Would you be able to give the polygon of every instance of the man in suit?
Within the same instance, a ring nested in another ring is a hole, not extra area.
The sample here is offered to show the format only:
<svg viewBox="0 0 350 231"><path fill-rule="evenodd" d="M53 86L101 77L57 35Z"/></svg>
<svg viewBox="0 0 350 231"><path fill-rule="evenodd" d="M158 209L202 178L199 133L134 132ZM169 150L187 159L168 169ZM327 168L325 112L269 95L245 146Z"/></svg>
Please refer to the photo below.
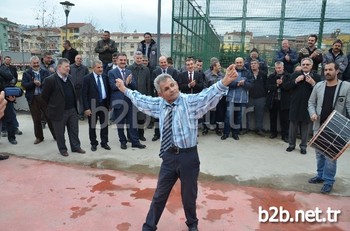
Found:
<svg viewBox="0 0 350 231"><path fill-rule="evenodd" d="M290 93L291 97L289 115L290 122L289 127L289 132L288 136L289 140L289 146L285 151L290 152L294 150L296 145L296 137L299 126L300 128L301 137L300 150L300 154L306 154L307 142L310 120L308 113L308 100L311 94L312 90L316 83L321 80L321 76L316 73L317 72L312 72L313 62L311 58L308 57L301 60L302 71L293 73L290 78L286 81L282 83L283 88L291 92Z"/></svg>
<svg viewBox="0 0 350 231"><path fill-rule="evenodd" d="M107 76L103 75L103 64L101 60L97 60L93 62L93 72L85 76L83 80L82 93L84 113L88 118L89 128L89 137L92 151L96 151L97 149L98 142L96 138L96 124L98 118L101 128L100 134L101 142L101 147L107 150L111 150L108 144L108 115L109 105L110 89Z"/></svg>
<svg viewBox="0 0 350 231"><path fill-rule="evenodd" d="M199 73L194 71L194 62L193 58L188 58L185 63L186 67L186 71L179 74L178 77L178 83L180 91L183 93L193 94L201 92L203 90L205 81L203 75Z"/></svg>
<svg viewBox="0 0 350 231"><path fill-rule="evenodd" d="M177 81L178 77L178 73L177 70L171 67L169 67L168 62L168 60L166 56L163 56L159 57L159 67L152 72L151 85L152 92L152 96L158 96L157 92L154 87L154 85L153 83L157 76L161 74L167 74L171 75L174 80ZM159 124L159 120L155 118L155 122L154 135L152 139L152 141L155 141L159 139L160 137Z"/></svg>
<svg viewBox="0 0 350 231"><path fill-rule="evenodd" d="M22 87L26 90L25 96L27 100L31 114L34 125L34 132L36 139L33 144L40 144L44 139L43 130L41 118L42 113L45 119L48 124L50 131L55 140L55 135L51 121L48 117L47 112L47 106L45 102L41 97L42 89L42 83L50 74L48 70L42 69L40 67L40 59L36 56L32 56L30 60L30 69L23 73L22 81L21 83Z"/></svg>
<svg viewBox="0 0 350 231"><path fill-rule="evenodd" d="M335 110L345 116L350 115L350 83L341 81L337 77L339 70L339 65L335 62L331 62L324 65L324 74L325 80L316 84L313 89L308 102L308 110L310 117L313 122L313 129L315 133L326 120L328 116ZM320 193L327 194L332 191L335 181L335 177L337 165L337 161L329 158L324 155L323 151L316 148L317 171L317 175L307 181L312 184L324 183Z"/></svg>
<svg viewBox="0 0 350 231"><path fill-rule="evenodd" d="M65 143L65 127L67 127L71 150L84 155L85 151L81 148L81 144L78 135L79 131L78 122L78 115L76 95L73 83L69 74L70 67L69 64L69 60L65 58L61 58L58 62L57 67L57 72L45 79L41 96L47 104L48 117L52 122L56 138L58 148L61 155L66 157L69 155Z"/></svg>
<svg viewBox="0 0 350 231"><path fill-rule="evenodd" d="M130 135L131 142L133 147L142 149L147 146L140 143L137 131L136 115L137 109L133 107L133 106L129 98L124 95L116 86L116 79L121 79L124 81L125 85L132 89L136 89L136 83L134 78L133 78L130 70L126 68L127 61L127 57L125 53L119 53L117 56L117 63L118 67L108 72L109 84L111 88L111 97L110 101L113 108L113 113L116 119L117 128L118 132L119 140L121 144L121 149L127 149L127 139L124 133L124 126L127 125L127 130Z"/></svg>

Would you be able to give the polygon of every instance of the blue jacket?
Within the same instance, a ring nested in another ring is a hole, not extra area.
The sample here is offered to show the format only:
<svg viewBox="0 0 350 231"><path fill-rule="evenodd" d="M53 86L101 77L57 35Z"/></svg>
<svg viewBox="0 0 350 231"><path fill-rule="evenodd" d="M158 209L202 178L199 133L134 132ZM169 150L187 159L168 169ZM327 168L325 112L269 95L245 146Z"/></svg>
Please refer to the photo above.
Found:
<svg viewBox="0 0 350 231"><path fill-rule="evenodd" d="M33 97L35 92L36 86L34 83L35 74L34 73L31 67L30 69L23 73L23 75L21 83L22 87L26 90L25 92L25 96L28 102L28 104L31 104ZM39 73L40 75L41 83L43 83L46 78L50 75L49 71L44 69L40 69Z"/></svg>
<svg viewBox="0 0 350 231"><path fill-rule="evenodd" d="M122 92L116 87L116 83L115 80L119 78L119 79L123 79L118 67L114 69L109 71L108 74L109 84L111 89L110 102L110 103L113 108L120 109L123 105L123 101L124 101L129 104L130 107L131 103L131 102L129 98L125 96L123 92ZM137 89L136 88L136 82L135 78L132 78L132 80L130 84L125 86L133 90ZM125 78L131 74L131 72L129 69L125 69Z"/></svg>
<svg viewBox="0 0 350 231"><path fill-rule="evenodd" d="M332 51L332 47L328 52L323 55L323 69L325 65L325 64L329 62L334 62L338 64L339 66L339 73L343 73L347 67L348 63L348 59L346 55L341 50L340 53L336 56L335 57Z"/></svg>
<svg viewBox="0 0 350 231"><path fill-rule="evenodd" d="M252 87L253 81L253 77L250 71L245 68L241 70L237 70L239 76L235 81L231 82L229 86L229 90L227 94L226 99L227 102L242 103L248 103L249 96L248 94L248 90ZM243 86L237 86L238 82L242 80L246 80Z"/></svg>
<svg viewBox="0 0 350 231"><path fill-rule="evenodd" d="M284 63L284 70L288 72L289 73L293 73L294 71L294 67L298 62L298 55L295 50L293 50L289 48L288 51L286 51L282 49L276 52L275 58L275 62L278 61L280 61ZM288 54L290 58L290 59L288 62L285 58L285 56Z"/></svg>

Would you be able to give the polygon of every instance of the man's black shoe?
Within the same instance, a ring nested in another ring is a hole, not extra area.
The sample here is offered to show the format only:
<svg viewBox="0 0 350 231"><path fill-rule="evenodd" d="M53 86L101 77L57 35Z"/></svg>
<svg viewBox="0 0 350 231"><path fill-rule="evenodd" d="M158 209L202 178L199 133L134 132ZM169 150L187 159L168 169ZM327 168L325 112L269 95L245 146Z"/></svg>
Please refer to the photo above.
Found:
<svg viewBox="0 0 350 231"><path fill-rule="evenodd" d="M282 140L287 143L289 143L289 141L288 137L282 137Z"/></svg>
<svg viewBox="0 0 350 231"><path fill-rule="evenodd" d="M146 141L146 138L144 136L140 136L139 139L139 140L144 141Z"/></svg>
<svg viewBox="0 0 350 231"><path fill-rule="evenodd" d="M324 184L321 190L321 193L324 194L328 194L332 191L333 185L328 184Z"/></svg>
<svg viewBox="0 0 350 231"><path fill-rule="evenodd" d="M10 143L14 145L18 144L17 143L17 141L15 140L9 140Z"/></svg>
<svg viewBox="0 0 350 231"><path fill-rule="evenodd" d="M160 137L158 135L154 135L152 139L152 141L157 141Z"/></svg>
<svg viewBox="0 0 350 231"><path fill-rule="evenodd" d="M15 134L18 135L22 135L24 133L21 131L17 128L16 127Z"/></svg>
<svg viewBox="0 0 350 231"><path fill-rule="evenodd" d="M317 176L314 177L309 179L308 182L308 183L315 184L319 184L324 182L325 181Z"/></svg>
<svg viewBox="0 0 350 231"><path fill-rule="evenodd" d="M290 152L294 150L295 148L290 146L285 150L288 152Z"/></svg>
<svg viewBox="0 0 350 231"><path fill-rule="evenodd" d="M216 133L218 136L222 136L223 133L221 129L216 129Z"/></svg>
<svg viewBox="0 0 350 231"><path fill-rule="evenodd" d="M143 149L147 146L140 143L137 144L132 144L132 147L135 148Z"/></svg>
<svg viewBox="0 0 350 231"><path fill-rule="evenodd" d="M221 140L226 140L229 136L230 135L224 134L221 136Z"/></svg>
<svg viewBox="0 0 350 231"><path fill-rule="evenodd" d="M273 139L277 137L277 134L273 133L268 137L271 139Z"/></svg>
<svg viewBox="0 0 350 231"><path fill-rule="evenodd" d="M239 140L239 136L236 134L234 134L232 135L233 139L238 140Z"/></svg>
<svg viewBox="0 0 350 231"><path fill-rule="evenodd" d="M73 152L81 154L85 154L86 152L86 151L80 148L76 149L78 150L72 151Z"/></svg>
<svg viewBox="0 0 350 231"><path fill-rule="evenodd" d="M0 160L5 160L9 158L9 155L1 154L0 155Z"/></svg>
<svg viewBox="0 0 350 231"><path fill-rule="evenodd" d="M91 151L93 151L93 152L97 150L97 145L92 145L91 147Z"/></svg>
<svg viewBox="0 0 350 231"><path fill-rule="evenodd" d="M206 128L204 128L202 132L202 135L207 135L208 133L208 129Z"/></svg>
<svg viewBox="0 0 350 231"><path fill-rule="evenodd" d="M191 231L198 231L198 227L196 226L192 226L191 228L190 226L188 230Z"/></svg>
<svg viewBox="0 0 350 231"><path fill-rule="evenodd" d="M120 147L122 147L120 148L124 150L127 149L127 145L125 144L121 144Z"/></svg>
<svg viewBox="0 0 350 231"><path fill-rule="evenodd" d="M101 147L107 150L111 150L110 146L107 144L103 144L105 145L101 145Z"/></svg>
<svg viewBox="0 0 350 231"><path fill-rule="evenodd" d="M307 153L306 149L302 149L301 148L300 153L306 155L304 154L308 154Z"/></svg>

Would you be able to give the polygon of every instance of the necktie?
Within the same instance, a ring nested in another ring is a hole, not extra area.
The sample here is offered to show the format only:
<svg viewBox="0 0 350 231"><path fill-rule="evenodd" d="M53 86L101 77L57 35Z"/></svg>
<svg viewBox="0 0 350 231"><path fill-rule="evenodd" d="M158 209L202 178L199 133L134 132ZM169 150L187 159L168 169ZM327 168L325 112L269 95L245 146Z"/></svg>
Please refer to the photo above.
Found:
<svg viewBox="0 0 350 231"><path fill-rule="evenodd" d="M166 74L166 69L163 69L163 74Z"/></svg>
<svg viewBox="0 0 350 231"><path fill-rule="evenodd" d="M162 138L160 152L159 156L162 157L163 153L169 149L171 147L172 143L172 122L173 120L172 113L174 105L167 105L167 111L164 120L162 134Z"/></svg>
<svg viewBox="0 0 350 231"><path fill-rule="evenodd" d="M189 83L192 82L192 72L189 72Z"/></svg>
<svg viewBox="0 0 350 231"><path fill-rule="evenodd" d="M98 74L97 79L98 90L99 96L99 102L101 103L103 101L102 90L101 76L99 75Z"/></svg>
<svg viewBox="0 0 350 231"><path fill-rule="evenodd" d="M36 87L35 89L35 93L33 94L37 95L41 94L41 87ZM35 77L35 80L41 81L40 74L38 73L34 73Z"/></svg>
<svg viewBox="0 0 350 231"><path fill-rule="evenodd" d="M125 69L122 69L122 76L124 83L125 81Z"/></svg>

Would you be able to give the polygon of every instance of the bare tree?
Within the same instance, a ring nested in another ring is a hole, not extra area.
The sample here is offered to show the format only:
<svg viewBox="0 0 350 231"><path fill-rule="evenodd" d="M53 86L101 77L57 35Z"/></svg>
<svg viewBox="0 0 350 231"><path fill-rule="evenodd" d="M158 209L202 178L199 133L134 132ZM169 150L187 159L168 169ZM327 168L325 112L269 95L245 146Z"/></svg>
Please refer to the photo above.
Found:
<svg viewBox="0 0 350 231"><path fill-rule="evenodd" d="M46 51L46 50L50 50L50 43L55 42L53 43L57 43L57 41L50 41L49 36L50 30L54 27L56 26L56 22L57 18L56 11L57 6L49 4L47 0L39 0L35 9L33 9L34 11L35 19L38 20L38 29L40 29L38 35L37 34L37 39L39 46L40 49Z"/></svg>
<svg viewBox="0 0 350 231"><path fill-rule="evenodd" d="M96 29L97 25L96 21L92 18L90 17L87 24L90 25L81 35L81 39L83 43L83 49L86 55L87 60L86 65L87 63L87 66L91 67L92 63L96 56L96 55L94 51L96 44L96 43L99 39L99 33Z"/></svg>

